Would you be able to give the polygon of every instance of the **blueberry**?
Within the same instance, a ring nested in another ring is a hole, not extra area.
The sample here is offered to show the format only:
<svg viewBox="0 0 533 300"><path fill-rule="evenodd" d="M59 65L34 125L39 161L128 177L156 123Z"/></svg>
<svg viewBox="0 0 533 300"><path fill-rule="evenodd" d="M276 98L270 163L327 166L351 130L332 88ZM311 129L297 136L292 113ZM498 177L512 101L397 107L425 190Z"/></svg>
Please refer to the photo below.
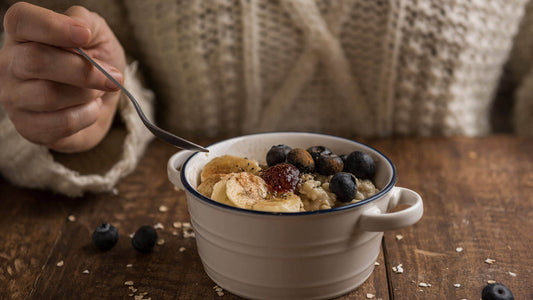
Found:
<svg viewBox="0 0 533 300"><path fill-rule="evenodd" d="M337 173L331 178L329 188L336 196L339 201L347 203L352 201L355 197L357 192L357 185L354 177L352 174L344 172Z"/></svg>
<svg viewBox="0 0 533 300"><path fill-rule="evenodd" d="M312 173L315 168L315 164L313 159L310 153L305 150L301 148L293 148L287 155L287 162L295 166L303 173Z"/></svg>
<svg viewBox="0 0 533 300"><path fill-rule="evenodd" d="M147 253L151 251L155 245L158 237L156 231L153 227L145 225L140 227L135 233L132 239L132 244L135 249L143 253Z"/></svg>
<svg viewBox="0 0 533 300"><path fill-rule="evenodd" d="M316 169L319 174L329 176L329 175L333 175L342 171L343 169L344 164L341 158L338 156L334 154L321 154L316 162Z"/></svg>
<svg viewBox="0 0 533 300"><path fill-rule="evenodd" d="M348 155L344 154L342 154L338 156L342 159L343 163L347 163L346 162Z"/></svg>
<svg viewBox="0 0 533 300"><path fill-rule="evenodd" d="M309 147L307 150L311 155L313 158L316 164L318 160L318 159L321 154L331 154L332 152L331 150L323 146L312 146L313 147Z"/></svg>
<svg viewBox="0 0 533 300"><path fill-rule="evenodd" d="M493 283L495 284L487 284L482 291L482 300L514 300L514 297L512 293L507 287L502 284L498 283Z"/></svg>
<svg viewBox="0 0 533 300"><path fill-rule="evenodd" d="M112 225L107 223L103 223L96 228L92 235L92 240L94 245L101 250L105 251L109 250L114 247L114 245L118 242L119 236L118 229Z"/></svg>
<svg viewBox="0 0 533 300"><path fill-rule="evenodd" d="M375 174L375 165L374 161L371 156L364 152L360 151L354 151L347 156L345 167L345 171L354 174L357 178L362 179L372 179Z"/></svg>
<svg viewBox="0 0 533 300"><path fill-rule="evenodd" d="M272 146L270 150L267 152L266 159L268 166L273 166L279 163L282 163L286 161L287 154L292 150L289 146L282 144L276 146Z"/></svg>

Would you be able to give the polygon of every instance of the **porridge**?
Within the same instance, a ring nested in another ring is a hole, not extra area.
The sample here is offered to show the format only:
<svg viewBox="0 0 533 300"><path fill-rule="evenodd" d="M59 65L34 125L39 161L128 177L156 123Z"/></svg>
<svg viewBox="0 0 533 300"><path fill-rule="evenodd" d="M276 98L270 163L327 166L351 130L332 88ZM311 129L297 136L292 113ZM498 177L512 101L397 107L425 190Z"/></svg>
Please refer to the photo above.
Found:
<svg viewBox="0 0 533 300"><path fill-rule="evenodd" d="M224 155L213 159L205 165L200 176L200 183L197 189L201 194L221 203L246 209L275 212L293 212L312 211L328 209L345 205L363 200L379 192L372 181L375 171L374 160L367 154L358 150L346 155L336 155L324 146L314 146L307 149L297 148L293 149L285 145L278 145L272 147L267 153L265 166L253 159L228 155Z"/></svg>

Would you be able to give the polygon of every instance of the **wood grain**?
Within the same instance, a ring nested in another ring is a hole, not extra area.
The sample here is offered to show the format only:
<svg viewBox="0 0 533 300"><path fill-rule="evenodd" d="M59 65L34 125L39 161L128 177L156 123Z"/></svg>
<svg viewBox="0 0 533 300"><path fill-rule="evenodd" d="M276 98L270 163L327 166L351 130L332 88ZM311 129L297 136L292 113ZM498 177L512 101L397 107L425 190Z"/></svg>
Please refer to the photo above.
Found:
<svg viewBox="0 0 533 300"><path fill-rule="evenodd" d="M241 299L227 292L220 298L214 289L215 285L204 272L197 252L194 238L185 238L181 229L172 227L174 222L190 222L184 193L174 190L166 175L166 161L176 150L155 140L149 148L137 169L118 184L118 194L87 195L74 200L48 192L16 188L0 178L0 225L3 241L0 245L0 299L83 299L106 298L131 299L145 292L144 298L161 299ZM358 289L337 299L366 299L367 294L374 294L376 299L478 299L488 279L501 282L512 290L516 299L533 299L532 276L533 196L533 140L504 136L496 136L480 139L456 138L365 140L395 162L398 173L398 185L418 191L424 199L425 215L419 223L411 227L386 233L376 269L369 279ZM132 247L129 235L142 225L152 225L163 224L157 235L165 241L149 254L138 253ZM100 222L109 222L118 227L121 235L118 243L111 251L101 252L92 245L90 235ZM404 272L400 275L392 271L392 266L403 265ZM418 287L420 282L429 283L431 287ZM74 223L66 219L70 214L76 217ZM484 263L487 258L496 260L493 264ZM123 283L133 281L131 288ZM159 211L163 205L168 211ZM462 246L463 252L455 251ZM63 260L63 266L56 265Z"/></svg>
<svg viewBox="0 0 533 300"><path fill-rule="evenodd" d="M391 273L394 299L480 299L482 289L490 279L502 283L512 290L516 299L533 299L533 274L531 267L533 260L531 250L533 240L533 140L500 136L480 139L455 138L452 142L445 139L422 139L415 143L410 139L401 139L393 141L377 141L373 144L395 162L398 173L398 185L418 191L423 196L425 209L423 219L414 226L385 234L386 258L392 266L403 264L404 274ZM419 287L420 282L432 284L430 287ZM487 258L494 259L494 264L484 263ZM401 234L404 238L397 241L396 234ZM458 253L457 248L464 249ZM514 278L509 272L516 274ZM453 284L461 284L458 288Z"/></svg>

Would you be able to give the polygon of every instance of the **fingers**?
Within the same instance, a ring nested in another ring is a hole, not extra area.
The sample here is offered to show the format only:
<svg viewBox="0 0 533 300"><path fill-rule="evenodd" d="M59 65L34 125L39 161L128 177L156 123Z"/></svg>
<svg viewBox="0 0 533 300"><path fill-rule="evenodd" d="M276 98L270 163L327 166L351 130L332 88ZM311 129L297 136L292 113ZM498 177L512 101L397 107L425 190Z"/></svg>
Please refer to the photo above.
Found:
<svg viewBox="0 0 533 300"><path fill-rule="evenodd" d="M92 35L90 28L84 19L77 18L75 19L37 6L22 2L18 2L10 7L7 11L4 18L4 27L8 37L18 42L34 41L59 47L80 47L85 45L90 42Z"/></svg>
<svg viewBox="0 0 533 300"><path fill-rule="evenodd" d="M102 106L102 101L100 97L87 103L58 111L48 112L41 112L19 111L11 112L10 116L18 132L27 139L35 143L46 145L52 144L63 138L70 136L90 126L96 122Z"/></svg>
<svg viewBox="0 0 533 300"><path fill-rule="evenodd" d="M84 88L80 88L68 85L45 80L31 80L27 81L23 81L14 88L9 90L10 97L8 105L13 109L22 110L26 110L34 112L50 112L84 104L97 98L101 98L105 93L104 91Z"/></svg>
<svg viewBox="0 0 533 300"><path fill-rule="evenodd" d="M113 91L119 89L108 78L81 56L75 53L37 43L23 43L14 46L8 68L15 78L21 80L42 79L72 85L79 87L109 91ZM123 77L120 71L113 67L101 61L96 61L119 82L123 82Z"/></svg>

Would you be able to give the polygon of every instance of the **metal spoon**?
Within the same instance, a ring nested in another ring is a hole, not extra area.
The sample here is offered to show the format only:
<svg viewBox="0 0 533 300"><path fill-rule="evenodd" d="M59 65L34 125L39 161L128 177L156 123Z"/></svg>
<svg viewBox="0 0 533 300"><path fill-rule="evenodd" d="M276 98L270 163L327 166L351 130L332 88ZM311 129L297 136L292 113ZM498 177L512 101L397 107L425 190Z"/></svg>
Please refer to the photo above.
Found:
<svg viewBox="0 0 533 300"><path fill-rule="evenodd" d="M125 88L108 73L96 62L90 57L80 48L75 48L78 52L100 71L124 92L131 101L143 123L155 136L170 144L182 149L190 150L194 150L202 152L210 152L203 147L184 139L174 135L158 127L149 121L143 112L141 108L136 100L130 92Z"/></svg>

